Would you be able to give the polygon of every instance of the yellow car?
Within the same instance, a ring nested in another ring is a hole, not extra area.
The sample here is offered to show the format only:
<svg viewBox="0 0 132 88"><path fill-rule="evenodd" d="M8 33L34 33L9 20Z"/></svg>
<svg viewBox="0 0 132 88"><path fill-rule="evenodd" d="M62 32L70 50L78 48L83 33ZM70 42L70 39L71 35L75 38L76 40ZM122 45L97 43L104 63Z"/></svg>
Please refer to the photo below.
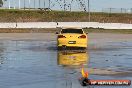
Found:
<svg viewBox="0 0 132 88"><path fill-rule="evenodd" d="M78 28L62 28L59 34L58 35L57 41L58 45L58 47L76 47L87 48L87 34L82 30L84 29Z"/></svg>

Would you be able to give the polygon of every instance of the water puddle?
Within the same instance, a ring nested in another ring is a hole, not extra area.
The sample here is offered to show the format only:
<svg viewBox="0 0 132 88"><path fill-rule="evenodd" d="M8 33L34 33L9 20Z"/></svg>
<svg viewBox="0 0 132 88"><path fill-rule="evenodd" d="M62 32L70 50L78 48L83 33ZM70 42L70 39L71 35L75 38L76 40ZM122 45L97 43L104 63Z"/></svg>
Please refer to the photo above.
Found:
<svg viewBox="0 0 132 88"><path fill-rule="evenodd" d="M108 45L96 47L96 45L92 46L87 50L66 50L58 51L56 47L56 42L54 41L36 41L28 40L6 41L2 40L4 41L0 41L0 78L1 76L0 84L0 88L54 88L52 87L61 88L80 88L81 86L78 81L78 79L81 75L80 73L80 69L83 63L85 68L85 69L89 71L90 75L90 78L95 79L106 79L121 78L132 79L132 68L131 70L132 64L132 53L131 55L132 47L132 43L130 42L109 43ZM101 87L93 87L96 88L103 88ZM114 87L110 87L108 88L112 88Z"/></svg>

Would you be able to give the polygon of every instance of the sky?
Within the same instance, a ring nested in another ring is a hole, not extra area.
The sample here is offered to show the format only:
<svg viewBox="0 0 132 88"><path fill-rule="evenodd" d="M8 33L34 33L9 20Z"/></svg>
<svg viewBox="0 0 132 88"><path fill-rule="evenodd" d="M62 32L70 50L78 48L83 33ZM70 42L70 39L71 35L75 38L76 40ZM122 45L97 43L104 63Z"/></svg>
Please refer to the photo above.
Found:
<svg viewBox="0 0 132 88"><path fill-rule="evenodd" d="M93 11L100 11L105 8L132 8L132 0L90 0L90 9ZM63 8L63 0L60 0L60 2L55 2L58 0L51 0L51 9L53 9L62 10ZM7 0L8 1L4 3L4 7L9 7L9 1L10 1L10 5L11 7L15 6L15 8L18 8L19 6L19 0ZM76 0L74 0L74 2L73 2L71 7L73 11L74 10L81 10L84 8L81 8ZM45 6L46 9L49 5L48 2L49 0L40 0L40 6L43 8ZM30 7L34 7L34 0L30 0L25 0L26 2L25 6L28 7L29 7L29 1L30 1ZM39 6L39 0L35 0L35 8L38 8ZM21 2L21 7L24 7L24 0L20 0ZM81 0L84 2L82 3L86 3L86 8L87 6L87 1L89 0ZM71 0L66 0L67 4L69 4ZM44 6L44 1L45 1L45 5ZM78 1L80 0L77 0ZM62 4L59 4L60 3Z"/></svg>

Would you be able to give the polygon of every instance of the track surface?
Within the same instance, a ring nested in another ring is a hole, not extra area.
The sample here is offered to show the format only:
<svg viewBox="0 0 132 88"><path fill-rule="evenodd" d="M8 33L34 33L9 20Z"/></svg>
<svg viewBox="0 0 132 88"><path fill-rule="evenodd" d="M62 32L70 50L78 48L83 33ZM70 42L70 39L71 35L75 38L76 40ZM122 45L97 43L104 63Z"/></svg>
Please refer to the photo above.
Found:
<svg viewBox="0 0 132 88"><path fill-rule="evenodd" d="M90 75L89 78L94 79L128 79L132 80L132 35L130 34L99 34L93 33L88 35L89 37L89 46L88 50L72 50L58 51L56 47L56 36L55 34L45 33L25 33L21 34L13 33L5 34L7 33L3 34L0 34L0 78L1 76L0 83L0 88L81 88L81 86L78 81L78 79L81 75L80 73L81 63L85 63L85 69L89 71ZM69 55L67 62L70 58L69 64L65 65L65 63L59 62L59 61L63 59L64 56L58 56L64 53L64 55ZM123 88L119 86L113 87L115 86L109 87L101 86L99 87L95 86L90 88ZM79 58L78 55L82 55L83 56L81 57L86 59L81 61L76 58ZM132 86L127 86L129 87L122 87L125 88L131 88Z"/></svg>

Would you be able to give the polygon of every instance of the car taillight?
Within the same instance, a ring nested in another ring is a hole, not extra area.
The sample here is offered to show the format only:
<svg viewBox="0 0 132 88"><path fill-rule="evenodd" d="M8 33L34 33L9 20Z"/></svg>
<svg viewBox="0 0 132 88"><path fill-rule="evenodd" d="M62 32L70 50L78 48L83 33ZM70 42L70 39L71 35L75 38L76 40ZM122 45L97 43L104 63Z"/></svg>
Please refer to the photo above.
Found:
<svg viewBox="0 0 132 88"><path fill-rule="evenodd" d="M58 35L58 38L66 38L66 37L62 35Z"/></svg>
<svg viewBox="0 0 132 88"><path fill-rule="evenodd" d="M86 38L86 35L82 35L77 38Z"/></svg>

